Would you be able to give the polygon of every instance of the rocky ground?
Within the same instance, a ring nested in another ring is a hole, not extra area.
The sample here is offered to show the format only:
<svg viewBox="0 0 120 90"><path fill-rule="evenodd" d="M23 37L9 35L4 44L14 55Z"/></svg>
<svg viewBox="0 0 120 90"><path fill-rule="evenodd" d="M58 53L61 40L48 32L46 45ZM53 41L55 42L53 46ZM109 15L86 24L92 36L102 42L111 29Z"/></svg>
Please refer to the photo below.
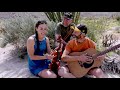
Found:
<svg viewBox="0 0 120 90"><path fill-rule="evenodd" d="M35 76L34 76L29 72L28 67L27 56L25 59L21 59L17 57L15 53L13 53L14 51L15 50L13 45L8 44L5 48L0 48L0 78L33 78L31 77L35 78Z"/></svg>

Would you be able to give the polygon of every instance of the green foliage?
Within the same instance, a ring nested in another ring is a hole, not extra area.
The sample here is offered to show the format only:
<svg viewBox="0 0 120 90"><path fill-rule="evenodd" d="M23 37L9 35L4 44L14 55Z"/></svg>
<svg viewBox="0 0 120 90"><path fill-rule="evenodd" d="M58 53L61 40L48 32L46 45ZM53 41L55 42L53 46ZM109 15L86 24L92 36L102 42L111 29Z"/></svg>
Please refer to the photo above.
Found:
<svg viewBox="0 0 120 90"><path fill-rule="evenodd" d="M11 19L5 20L4 23L4 28L5 26L4 30L5 30L3 34L2 35L2 39L1 44L2 44L1 46L3 47L7 45L9 43L13 44L14 45L15 45L17 52L19 57L21 57L22 54L27 52L26 48L26 44L28 37L34 34L34 26L35 20L32 18L28 16L23 16L25 17L18 17Z"/></svg>
<svg viewBox="0 0 120 90"><path fill-rule="evenodd" d="M48 23L48 31L47 35L50 39L54 39L55 37L55 30L57 23L51 21L51 22Z"/></svg>
<svg viewBox="0 0 120 90"><path fill-rule="evenodd" d="M120 16L115 16L112 18L116 19L117 23L118 21L118 26L120 26ZM119 28L116 30L118 34L119 32L120 34L120 28Z"/></svg>
<svg viewBox="0 0 120 90"><path fill-rule="evenodd" d="M34 29L35 23L39 20L36 20L33 18L29 16L25 16L23 17L17 17L12 19L6 20L5 20L3 25L4 27L4 34L3 32L0 36L0 41L1 39L0 43L3 48L5 46L9 43L14 44L16 48L17 53L19 57L23 58L23 55L25 55L27 51L26 46L27 39L30 38L28 37L34 34ZM47 35L50 39L51 47L54 48L54 32L56 25L56 23L54 22L48 22L48 33Z"/></svg>
<svg viewBox="0 0 120 90"><path fill-rule="evenodd" d="M60 22L64 13L65 12L45 12L46 15L50 21L59 22Z"/></svg>
<svg viewBox="0 0 120 90"><path fill-rule="evenodd" d="M80 12L72 12L73 14L73 18L74 16L73 22L77 25L79 22L80 16Z"/></svg>
<svg viewBox="0 0 120 90"><path fill-rule="evenodd" d="M97 45L97 49L101 50L105 49L104 48L102 44L102 37L104 36L102 36L106 31L107 30L108 30L112 27L118 26L120 24L117 22L118 21L112 18L101 17L97 18L91 18L93 17L89 18L82 18L80 19L80 23L81 23L85 24L88 28L88 34L87 34L89 38L91 38Z"/></svg>
<svg viewBox="0 0 120 90"><path fill-rule="evenodd" d="M3 43L6 45L8 43L19 44L19 46L26 45L27 38L34 33L34 20L31 19L33 18L28 17L18 18L20 17L13 19L9 20L8 19L4 25L5 26L4 41Z"/></svg>
<svg viewBox="0 0 120 90"><path fill-rule="evenodd" d="M98 38L99 33L100 33L104 30L105 26L103 25L104 21L101 21L103 20L92 18L94 19L88 18L83 18L85 19L81 19L80 23L81 23L85 24L88 28L88 37L92 39L93 41L97 42L99 37Z"/></svg>
<svg viewBox="0 0 120 90"><path fill-rule="evenodd" d="M57 22L57 23L62 21L62 17L64 13L65 12L45 12L46 15L50 21L52 21ZM76 24L78 24L78 22L80 18L80 12L71 12L73 15L73 22Z"/></svg>
<svg viewBox="0 0 120 90"><path fill-rule="evenodd" d="M48 36L50 40L50 44L52 49L55 48L54 44L55 34L55 30L57 23L56 23L52 21L49 23L48 24L48 31L47 36Z"/></svg>

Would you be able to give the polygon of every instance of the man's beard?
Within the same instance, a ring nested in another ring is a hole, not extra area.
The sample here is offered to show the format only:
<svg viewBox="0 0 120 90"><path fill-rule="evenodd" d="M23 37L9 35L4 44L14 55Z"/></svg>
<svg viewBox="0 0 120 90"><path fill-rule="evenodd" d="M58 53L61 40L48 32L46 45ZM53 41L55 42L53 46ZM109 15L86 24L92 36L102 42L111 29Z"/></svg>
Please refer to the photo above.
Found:
<svg viewBox="0 0 120 90"><path fill-rule="evenodd" d="M81 38L81 35L78 36L74 35L73 36L74 38L79 39Z"/></svg>

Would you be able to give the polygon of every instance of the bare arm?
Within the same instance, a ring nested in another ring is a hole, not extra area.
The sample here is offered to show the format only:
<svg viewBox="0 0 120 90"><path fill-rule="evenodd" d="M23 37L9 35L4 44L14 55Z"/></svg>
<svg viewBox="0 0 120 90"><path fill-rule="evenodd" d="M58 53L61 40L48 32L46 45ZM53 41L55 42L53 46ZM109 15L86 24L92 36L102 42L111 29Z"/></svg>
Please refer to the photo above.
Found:
<svg viewBox="0 0 120 90"><path fill-rule="evenodd" d="M62 55L61 60L65 62L79 61L80 61L84 62L89 61L92 59L91 57L86 55L87 54L80 54L80 52L75 52L71 53L65 49Z"/></svg>
<svg viewBox="0 0 120 90"><path fill-rule="evenodd" d="M76 61L77 58L78 60L79 56L70 56L69 54L70 52L65 49L62 55L61 60L67 62L71 61L69 62L74 61Z"/></svg>
<svg viewBox="0 0 120 90"><path fill-rule="evenodd" d="M34 46L35 42L34 44L34 39L35 38L31 37L29 39L28 37L27 44L27 50L28 54L32 60L43 60L48 58L46 56L42 56L34 55Z"/></svg>
<svg viewBox="0 0 120 90"><path fill-rule="evenodd" d="M68 55L73 56L75 55L78 56L82 55L81 54L81 52L73 52Z"/></svg>

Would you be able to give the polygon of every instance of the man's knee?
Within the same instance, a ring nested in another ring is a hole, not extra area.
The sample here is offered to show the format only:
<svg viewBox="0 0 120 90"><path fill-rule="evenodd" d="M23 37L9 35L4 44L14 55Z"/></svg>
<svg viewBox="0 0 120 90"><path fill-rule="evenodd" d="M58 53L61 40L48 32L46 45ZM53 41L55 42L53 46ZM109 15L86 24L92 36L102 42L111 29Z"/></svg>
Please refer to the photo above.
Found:
<svg viewBox="0 0 120 90"><path fill-rule="evenodd" d="M58 75L62 76L64 72L64 70L61 66L58 71Z"/></svg>
<svg viewBox="0 0 120 90"><path fill-rule="evenodd" d="M58 75L65 78L75 78L75 76L70 73L68 68L66 67L61 67L58 71Z"/></svg>
<svg viewBox="0 0 120 90"><path fill-rule="evenodd" d="M69 71L68 70L66 67L60 67L58 71L58 75L62 76Z"/></svg>
<svg viewBox="0 0 120 90"><path fill-rule="evenodd" d="M100 68L96 68L92 70L91 69L91 74L95 75L96 76L102 75L103 73L103 72Z"/></svg>
<svg viewBox="0 0 120 90"><path fill-rule="evenodd" d="M40 76L44 78L57 78L57 75L49 70L43 70L42 72L38 74Z"/></svg>
<svg viewBox="0 0 120 90"><path fill-rule="evenodd" d="M50 78L57 78L57 75L53 73L50 75Z"/></svg>

